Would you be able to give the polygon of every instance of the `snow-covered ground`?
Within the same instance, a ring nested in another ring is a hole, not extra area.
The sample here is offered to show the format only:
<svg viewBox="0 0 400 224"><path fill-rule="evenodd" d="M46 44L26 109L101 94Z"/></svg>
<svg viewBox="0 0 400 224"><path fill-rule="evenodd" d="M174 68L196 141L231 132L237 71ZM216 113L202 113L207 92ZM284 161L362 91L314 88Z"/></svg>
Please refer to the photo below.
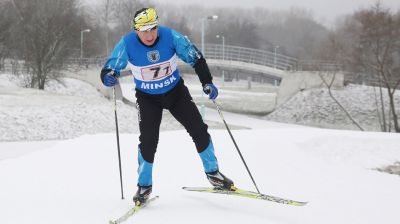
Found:
<svg viewBox="0 0 400 224"><path fill-rule="evenodd" d="M115 129L114 112L114 106L113 102L105 98L91 85L82 81L69 78L61 79L62 83L54 81L49 82L44 91L32 89L23 88L22 78L16 78L10 75L0 74L0 118L1 122L0 131L0 141L16 141L25 140L30 141L41 140L66 139L80 136L84 134L105 133L111 132ZM137 116L137 110L133 107L118 101L118 108L119 130L123 133L138 133ZM163 130L172 130L181 129L180 123L176 122L169 112L165 112L161 128ZM220 123L210 121L209 125L212 127L222 127Z"/></svg>
<svg viewBox="0 0 400 224"><path fill-rule="evenodd" d="M246 160L261 191L273 195L299 200L310 201L305 207L295 207L268 202L230 196L181 191L181 186L209 186L191 139L184 130L161 132L154 168L154 194L161 198L125 223L260 223L292 224L296 223L319 224L355 223L372 224L382 223L389 224L398 224L398 207L400 183L400 177L373 170L374 168L400 160L400 140L397 134L328 130L313 128L287 127L271 128L269 122L260 121L256 130L234 130L233 134ZM126 199L120 201L119 175L115 134L105 134L87 135L69 140L34 142L0 142L1 153L0 168L0 197L1 223L38 224L103 223L124 213L132 204L131 198L136 189L137 134L121 134L121 144L124 187ZM213 129L211 132L222 171L236 182L239 188L254 189L242 163L226 131ZM11 153L14 151L26 151L17 155ZM232 117L226 116L227 121L232 121Z"/></svg>
<svg viewBox="0 0 400 224"><path fill-rule="evenodd" d="M329 95L327 88L320 88L304 91L298 93L288 101L272 113L264 117L266 119L281 122L307 125L326 128L360 130L351 121ZM334 96L360 125L366 130L371 131L380 131L377 103L375 97L379 97L379 88L357 85L349 85L343 88L331 90ZM389 102L386 89L383 89L383 94L386 111L386 118L389 119ZM400 111L400 92L398 89L395 94L395 100L396 110L399 115Z"/></svg>
<svg viewBox="0 0 400 224"><path fill-rule="evenodd" d="M113 128L113 108L111 102L102 96L89 84L79 81L71 79L64 79L64 85L56 82L49 83L45 91L41 91L34 89L28 89L19 87L17 81L7 84L7 75L0 75L0 119L2 124L0 127L0 141L38 140L53 139L65 139L91 133L106 132ZM121 105L121 119L132 123L135 128L135 113L128 109L125 105ZM121 128L124 132L128 127L122 123Z"/></svg>
<svg viewBox="0 0 400 224"><path fill-rule="evenodd" d="M377 168L400 161L399 134L385 133L330 130L271 122L243 115L224 112L225 119L233 128L232 132L261 191L267 194L310 202L305 207L297 207L231 196L181 191L181 186L209 186L193 143L185 130L166 113L154 167L154 194L161 198L125 223L266 223L285 224L304 223L309 224L332 223L393 224L398 223L398 202L400 198L400 180L398 176L376 171ZM89 86L75 80L65 79L65 86L54 83L45 91L23 89L4 75L0 75L0 199L1 223L19 224L44 223L103 223L124 213L132 204L131 198L136 190L136 175L138 133L130 129L137 126L135 109L122 103L118 105L120 127L124 133L120 137L124 187L126 199L120 201L118 162L112 102L101 96ZM246 171L227 132L223 128L216 110L206 109L206 116L222 172L234 180L239 188L254 189ZM46 139L53 140L39 141L23 141Z"/></svg>
<svg viewBox="0 0 400 224"><path fill-rule="evenodd" d="M0 74L0 119L3 123L0 127L0 141L14 141L25 140L29 141L42 140L65 139L80 136L84 134L108 133L115 129L114 112L113 102L104 97L93 87L85 82L69 78L60 79L62 83L54 81L49 82L44 91L23 88L23 78L4 74ZM266 107L257 100L266 98L275 93L260 93L260 87L255 85L254 91L246 94L242 91L221 90L220 97L218 101L224 109L233 102L242 102L239 106L234 104L230 107L235 107L242 111L254 104L252 111L262 111ZM119 129L121 133L138 133L137 116L137 110L133 107L118 101L118 110ZM186 76L185 80L195 100L208 101L206 97L201 93L201 85L196 76ZM212 128L225 128L215 109L203 108L208 125ZM170 112L165 111L160 130L177 130L183 127L171 116ZM129 85L125 84L122 85L125 98L135 102L133 84ZM251 128L245 123L240 123L236 122L232 128ZM244 90L246 83L237 84L232 88ZM252 121L257 124L258 119L247 118ZM243 98L249 98L248 102L242 101ZM264 89L272 88L267 85Z"/></svg>

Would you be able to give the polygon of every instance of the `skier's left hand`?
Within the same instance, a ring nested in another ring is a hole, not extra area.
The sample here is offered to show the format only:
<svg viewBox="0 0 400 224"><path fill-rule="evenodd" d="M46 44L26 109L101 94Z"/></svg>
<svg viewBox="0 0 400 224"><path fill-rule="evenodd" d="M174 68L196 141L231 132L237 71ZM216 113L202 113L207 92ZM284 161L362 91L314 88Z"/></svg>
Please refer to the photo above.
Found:
<svg viewBox="0 0 400 224"><path fill-rule="evenodd" d="M204 85L203 89L204 93L208 95L209 97L209 99L214 100L217 98L218 94L218 90L216 86L213 84L212 83Z"/></svg>

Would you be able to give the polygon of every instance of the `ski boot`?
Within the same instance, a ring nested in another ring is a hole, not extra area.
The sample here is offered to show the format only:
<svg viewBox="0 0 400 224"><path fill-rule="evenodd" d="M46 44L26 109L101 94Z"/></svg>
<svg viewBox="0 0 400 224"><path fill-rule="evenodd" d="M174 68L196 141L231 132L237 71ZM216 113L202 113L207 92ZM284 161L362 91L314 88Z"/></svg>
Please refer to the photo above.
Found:
<svg viewBox="0 0 400 224"><path fill-rule="evenodd" d="M211 184L212 185L217 189L232 191L236 191L236 187L234 185L233 181L228 178L220 172L217 169L217 171L206 173L208 179Z"/></svg>
<svg viewBox="0 0 400 224"><path fill-rule="evenodd" d="M145 203L149 198L152 191L152 186L143 187L139 186L138 185L138 189L136 193L133 198L135 205L139 206Z"/></svg>

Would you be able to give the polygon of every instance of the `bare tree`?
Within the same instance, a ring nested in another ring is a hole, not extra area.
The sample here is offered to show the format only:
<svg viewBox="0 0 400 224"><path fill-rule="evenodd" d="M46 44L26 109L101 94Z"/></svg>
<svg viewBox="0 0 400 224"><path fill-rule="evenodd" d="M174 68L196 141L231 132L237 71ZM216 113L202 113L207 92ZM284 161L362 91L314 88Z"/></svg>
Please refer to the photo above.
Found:
<svg viewBox="0 0 400 224"><path fill-rule="evenodd" d="M400 34L400 16L392 13L387 9L384 9L378 1L372 8L355 13L354 18L357 23L358 29L354 29L354 32L357 32L357 37L354 52L357 52L355 59L355 63L359 63L364 71L374 76L378 81L378 85L386 89L389 100L389 115L391 116L395 131L400 133L400 129L398 117L395 105L395 99L394 95L396 90L400 88L400 58L399 56L400 42L399 38ZM385 121L385 109L383 99L382 88L380 88L381 96L381 113L383 117L383 126L385 131L388 131L387 125Z"/></svg>
<svg viewBox="0 0 400 224"><path fill-rule="evenodd" d="M179 9L174 11L172 10L168 10L168 12L164 12L162 15L158 15L160 16L160 23L171 28L176 30L186 36L190 39L192 39L192 33L188 26L188 19L184 17L180 12L179 14ZM182 7L179 8L182 9Z"/></svg>
<svg viewBox="0 0 400 224"><path fill-rule="evenodd" d="M358 83L364 83L368 85L376 86L380 89L378 93L374 90L378 117L382 131L390 131L392 123L396 132L400 132L395 104L395 91L400 88L400 58L399 54L400 44L400 14L392 14L389 9L384 9L380 2L376 2L371 8L359 10L341 21L337 28L333 34L340 44L340 56L338 60L345 65L345 69L350 72L347 78L348 81ZM386 103L385 98L389 98L389 104Z"/></svg>
<svg viewBox="0 0 400 224"><path fill-rule="evenodd" d="M112 8L114 12L113 16L114 15L116 19L117 26L114 30L114 33L118 35L118 37L120 37L133 29L133 18L136 11L144 7L151 7L153 2L149 1L144 2L140 0L121 0L117 1L113 0L112 3Z"/></svg>
<svg viewBox="0 0 400 224"><path fill-rule="evenodd" d="M353 117L343 105L337 99L333 94L332 91L332 87L335 80L336 79L337 71L328 71L322 72L324 71L319 71L318 74L321 79L326 87L327 87L329 95L340 108L352 122L355 125L362 131L364 131L364 130L361 126Z"/></svg>
<svg viewBox="0 0 400 224"><path fill-rule="evenodd" d="M329 95L350 120L356 126L362 131L365 131L360 124L353 117L348 111L332 93L332 87L334 83L338 73L342 68L340 59L343 59L343 45L338 41L337 37L334 33L330 33L327 40L320 50L319 54L321 58L325 60L329 60L335 62L335 66L329 66L330 70L322 66L318 70L318 74L321 79L328 90Z"/></svg>
<svg viewBox="0 0 400 224"><path fill-rule="evenodd" d="M8 42L10 38L11 34L12 20L14 19L14 15L10 14L10 7L12 6L10 2L6 1L4 2L0 2L0 31L1 29L0 36L0 70L2 70L4 65L4 60L6 56L9 52Z"/></svg>
<svg viewBox="0 0 400 224"><path fill-rule="evenodd" d="M30 74L30 87L35 88L44 89L46 81L50 79L57 78L58 74L56 71L62 67L65 59L68 54L68 43L74 34L78 34L80 30L78 10L76 0L12 0L14 12L19 17L16 26L17 35L15 35L16 46L20 53L23 60L24 60Z"/></svg>
<svg viewBox="0 0 400 224"><path fill-rule="evenodd" d="M261 47L267 50L272 50L276 46L280 46L279 49L280 53L288 54L303 60L319 59L317 52L322 41L327 37L329 30L321 24L318 23L313 17L312 12L299 8L293 8L287 12L282 12L279 14L271 14L271 18L275 18L272 22L269 16L264 16L267 12L257 14L259 18L256 20L258 25L256 30L262 38ZM273 43L269 46L264 43Z"/></svg>
<svg viewBox="0 0 400 224"><path fill-rule="evenodd" d="M111 39L110 32L110 25L114 22L115 22L113 19L117 13L115 11L115 2L118 0L102 0L98 8L97 6L94 13L94 15L100 20L97 25L103 30L101 31L103 31L101 36L104 36L105 47L103 55L108 55L110 52L110 37ZM98 11L102 12L104 12L99 14Z"/></svg>

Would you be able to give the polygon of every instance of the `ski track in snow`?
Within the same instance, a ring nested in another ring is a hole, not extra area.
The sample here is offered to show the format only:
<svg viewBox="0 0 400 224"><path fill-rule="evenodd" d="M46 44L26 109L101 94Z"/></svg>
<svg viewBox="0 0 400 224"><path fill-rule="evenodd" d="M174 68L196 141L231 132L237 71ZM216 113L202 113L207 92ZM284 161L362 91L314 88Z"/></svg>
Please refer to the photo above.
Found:
<svg viewBox="0 0 400 224"><path fill-rule="evenodd" d="M400 181L398 176L378 172L374 168L400 161L400 139L397 134L322 129L271 122L233 113L223 112L228 124L239 128L231 130L261 192L268 194L301 201L309 201L308 205L301 207L288 206L275 203L231 196L181 191L182 186L209 186L194 145L188 134L166 112L154 166L154 194L161 198L124 223L219 223L326 224L351 223L374 224L378 223L397 224ZM107 223L109 219L123 215L132 204L131 199L136 190L136 180L138 132L131 128L137 126L135 109L119 102L118 108L121 132L120 138L125 200L121 200L114 118L112 104L89 87L85 90L80 82L67 79L65 85L53 84L45 93L19 88L15 82L4 81L4 75L0 75L0 137L0 195L1 223L31 224ZM223 127L216 110L206 109L207 121L213 124L210 129L221 171L233 180L239 188L255 190L227 132ZM12 135L19 135L13 141ZM44 141L31 140L52 139Z"/></svg>

